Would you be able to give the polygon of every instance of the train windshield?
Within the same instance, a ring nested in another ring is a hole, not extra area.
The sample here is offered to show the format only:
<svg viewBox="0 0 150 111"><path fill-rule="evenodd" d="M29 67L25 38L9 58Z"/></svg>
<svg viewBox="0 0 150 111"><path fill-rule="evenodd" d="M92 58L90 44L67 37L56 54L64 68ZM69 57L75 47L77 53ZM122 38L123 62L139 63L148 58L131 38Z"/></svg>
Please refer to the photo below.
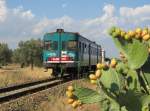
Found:
<svg viewBox="0 0 150 111"><path fill-rule="evenodd" d="M55 51L53 50L58 50L58 42L56 41L45 41L44 44L44 49L46 50Z"/></svg>
<svg viewBox="0 0 150 111"><path fill-rule="evenodd" d="M77 48L77 42L75 41L63 41L62 44L62 50L66 50L75 51Z"/></svg>

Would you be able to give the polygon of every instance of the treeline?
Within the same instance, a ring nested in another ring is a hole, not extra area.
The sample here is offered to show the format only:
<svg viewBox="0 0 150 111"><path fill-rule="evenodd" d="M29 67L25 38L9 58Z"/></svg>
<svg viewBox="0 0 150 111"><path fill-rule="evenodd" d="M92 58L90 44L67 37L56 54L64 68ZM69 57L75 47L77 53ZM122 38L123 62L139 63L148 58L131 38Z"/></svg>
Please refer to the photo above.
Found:
<svg viewBox="0 0 150 111"><path fill-rule="evenodd" d="M0 43L0 66L2 66L6 65L10 63L19 63L22 68L26 66L31 66L32 70L33 68L33 66L42 66L42 41L40 39L36 40L35 39L31 39L31 40L24 41L20 41L18 44L18 48L17 48L14 50L10 49L6 43Z"/></svg>

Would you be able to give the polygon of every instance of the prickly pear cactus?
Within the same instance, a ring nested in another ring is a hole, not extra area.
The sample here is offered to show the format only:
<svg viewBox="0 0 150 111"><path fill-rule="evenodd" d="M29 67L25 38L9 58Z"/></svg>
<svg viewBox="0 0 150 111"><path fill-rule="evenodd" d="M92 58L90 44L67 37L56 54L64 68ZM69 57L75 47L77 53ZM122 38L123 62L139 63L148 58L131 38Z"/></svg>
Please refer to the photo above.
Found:
<svg viewBox="0 0 150 111"><path fill-rule="evenodd" d="M97 85L97 86L96 90L80 87L75 86L72 91L71 96L70 95L68 100L72 98L72 102L68 103L72 105L75 108L81 105L86 104L95 103L99 103L101 107L100 111L150 111L150 55L149 57L150 49L150 29L146 28L142 29L138 28L134 30L127 31L127 32L117 27L113 27L109 29L109 33L120 52L120 59L113 59L108 63L98 63L97 65L97 69L94 74L89 75L90 81L93 85Z"/></svg>

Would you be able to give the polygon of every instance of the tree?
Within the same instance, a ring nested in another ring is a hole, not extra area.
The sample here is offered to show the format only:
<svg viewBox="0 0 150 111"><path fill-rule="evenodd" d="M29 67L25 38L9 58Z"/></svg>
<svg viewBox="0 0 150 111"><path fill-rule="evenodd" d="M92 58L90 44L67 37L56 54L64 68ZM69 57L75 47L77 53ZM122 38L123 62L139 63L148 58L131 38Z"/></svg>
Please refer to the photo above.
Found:
<svg viewBox="0 0 150 111"><path fill-rule="evenodd" d="M25 41L20 41L18 45L20 47L18 48L15 50L14 49L13 57L13 61L17 63L20 63L23 68L24 65L28 66L31 65L31 68L32 70L34 65L39 66L43 65L42 64L42 49L41 45L42 41L40 39L36 40L32 39L27 41L23 42Z"/></svg>
<svg viewBox="0 0 150 111"><path fill-rule="evenodd" d="M11 62L12 50L9 49L7 44L3 43L0 43L0 64L3 65L8 65L6 64Z"/></svg>

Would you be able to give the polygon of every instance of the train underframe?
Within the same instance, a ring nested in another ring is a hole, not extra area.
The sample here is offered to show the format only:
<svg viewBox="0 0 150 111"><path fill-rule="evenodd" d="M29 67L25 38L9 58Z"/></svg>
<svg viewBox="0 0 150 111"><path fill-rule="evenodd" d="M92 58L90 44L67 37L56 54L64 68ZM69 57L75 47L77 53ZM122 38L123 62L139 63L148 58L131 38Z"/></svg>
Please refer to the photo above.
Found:
<svg viewBox="0 0 150 111"><path fill-rule="evenodd" d="M54 70L52 71L52 75L56 77L63 77L65 73L66 74L71 74L69 75L73 78L82 78L84 75L84 77L88 76L88 72L91 71L92 71L96 70L96 66L95 65L81 66L80 65L76 63L77 64L73 63L75 64L67 63L57 63L55 64L46 64L44 65L46 69L52 68L50 69Z"/></svg>

